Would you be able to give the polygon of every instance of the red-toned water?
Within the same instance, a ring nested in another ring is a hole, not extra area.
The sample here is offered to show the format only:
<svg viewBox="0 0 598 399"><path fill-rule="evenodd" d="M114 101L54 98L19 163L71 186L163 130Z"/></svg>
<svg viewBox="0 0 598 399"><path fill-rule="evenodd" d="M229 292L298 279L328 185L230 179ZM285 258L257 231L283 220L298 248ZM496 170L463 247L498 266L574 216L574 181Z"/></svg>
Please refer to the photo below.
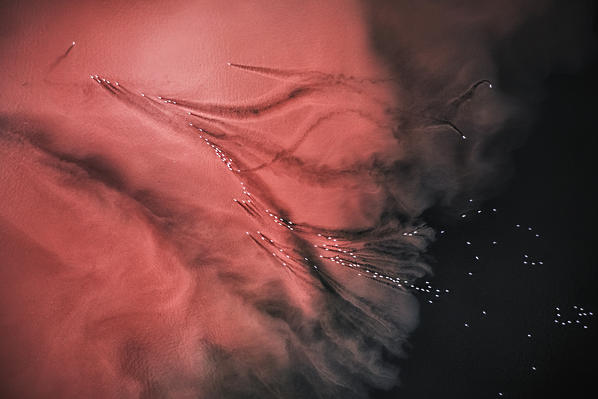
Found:
<svg viewBox="0 0 598 399"><path fill-rule="evenodd" d="M24 398L292 397L363 396L368 387L386 388L396 384L397 369L388 360L401 355L404 341L417 322L417 304L407 288L427 268L419 257L434 234L415 220L440 191L459 191L463 165L453 159L465 135L450 119L475 91L492 106L488 81L473 82L486 77L477 68L460 77L436 100L450 104L444 114L412 109L428 97L401 96L397 80L373 51L365 10L352 1L150 2L29 2L15 2L5 7L1 40L0 251L2 255L0 302L2 385L6 396ZM503 116L497 107L477 120L475 128L491 125ZM419 54L432 68L443 59ZM438 189L435 176L449 176ZM404 133L396 127L408 120ZM437 131L420 133L418 127Z"/></svg>
<svg viewBox="0 0 598 399"><path fill-rule="evenodd" d="M351 78L381 79L386 73L369 50L359 6L345 2L284 2L284 6L263 2L228 4L222 2L52 3L13 4L2 45L2 125L1 251L3 255L1 298L3 387L13 397L221 397L266 392L286 385L287 395L320 386L323 392L362 390L349 376L357 372L376 385L393 385L394 369L383 365L377 345L386 345L395 353L416 319L414 302L408 294L398 293L387 303L388 290L350 271L331 269L323 279L308 261L285 266L246 235L268 234L282 248L318 258L320 253L306 247L319 243L316 230L368 228L377 224L387 195L368 172L374 153L382 159L400 151L400 144L389 132L390 117L383 111L395 101L386 84ZM367 348L363 334L379 329L353 309L343 322L343 301L325 287L332 281L341 281L348 293L369 296L391 306L400 323L388 324L383 341ZM260 217L252 217L232 200L246 198L241 183L263 204ZM274 222L267 209L309 227L300 236ZM216 142L225 153L249 171L230 171L212 146ZM279 74L256 74L231 65L227 62L273 67ZM185 101L216 105L200 114L212 121L187 114L195 108L178 105ZM215 133L208 146L189 122ZM119 94L101 87L102 78L119 83ZM357 334L343 328L343 323L365 323ZM239 107L261 107L263 112L238 113ZM179 99L179 104L165 103L156 97Z"/></svg>

